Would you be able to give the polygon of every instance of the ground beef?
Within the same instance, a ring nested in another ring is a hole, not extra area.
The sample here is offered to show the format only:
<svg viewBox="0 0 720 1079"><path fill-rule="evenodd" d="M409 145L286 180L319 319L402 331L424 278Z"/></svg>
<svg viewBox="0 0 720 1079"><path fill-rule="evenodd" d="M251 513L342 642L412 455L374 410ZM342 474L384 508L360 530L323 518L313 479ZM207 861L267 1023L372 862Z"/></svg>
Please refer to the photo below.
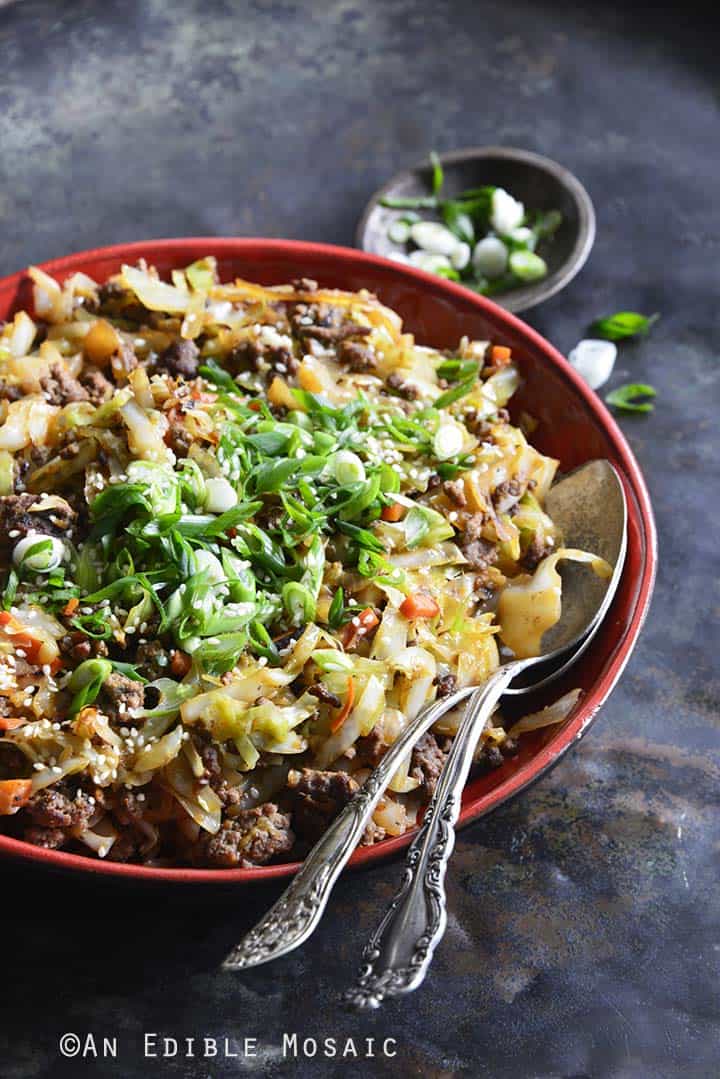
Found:
<svg viewBox="0 0 720 1079"><path fill-rule="evenodd" d="M64 365L60 363L56 363L51 366L48 374L40 379L40 386L48 402L52 405L63 406L69 403L88 400L89 396L87 391L78 380L71 376Z"/></svg>
<svg viewBox="0 0 720 1079"><path fill-rule="evenodd" d="M292 280L291 284L293 289L297 292L313 292L318 290L318 282L312 279L304 277Z"/></svg>
<svg viewBox="0 0 720 1079"><path fill-rule="evenodd" d="M275 804L267 803L259 807L243 810L236 816L225 821L217 834L211 836L203 835L193 854L193 860L213 867L232 868L246 868L267 863L279 855L288 853L294 844L295 838L290 826L290 816L281 812Z"/></svg>
<svg viewBox="0 0 720 1079"><path fill-rule="evenodd" d="M446 481L443 484L443 491L454 505L462 508L467 505L467 501L465 493L464 483L462 479L456 479L458 480Z"/></svg>
<svg viewBox="0 0 720 1079"><path fill-rule="evenodd" d="M515 739L507 738L500 746L488 743L482 746L478 751L474 760L475 766L482 772L487 772L502 766L506 758L516 755L519 747Z"/></svg>
<svg viewBox="0 0 720 1079"><path fill-rule="evenodd" d="M486 519L484 514L478 513L470 517L466 524L463 538L464 542L461 547L463 554L467 559L472 568L479 570L485 570L497 561L498 554L494 544L482 537L482 532Z"/></svg>
<svg viewBox="0 0 720 1079"><path fill-rule="evenodd" d="M63 846L67 838L65 831L57 828L53 828L30 826L24 830L22 837L24 841L45 849L57 849Z"/></svg>
<svg viewBox="0 0 720 1079"><path fill-rule="evenodd" d="M437 687L437 697L441 699L451 695L457 690L457 681L455 676L450 673L440 675L434 680Z"/></svg>
<svg viewBox="0 0 720 1079"><path fill-rule="evenodd" d="M386 381L387 386L392 389L400 396L407 400L415 400L420 396L420 392L417 386L405 380L399 372L392 372L388 377Z"/></svg>
<svg viewBox="0 0 720 1079"><path fill-rule="evenodd" d="M300 325L295 331L300 338L312 338L324 344L338 344L352 338L368 336L371 332L372 328L348 321L335 326Z"/></svg>
<svg viewBox="0 0 720 1079"><path fill-rule="evenodd" d="M82 661L92 656L107 656L108 650L106 643L102 640L88 637L80 631L75 630L67 634L60 639L59 646L62 654L78 661Z"/></svg>
<svg viewBox="0 0 720 1079"><path fill-rule="evenodd" d="M44 828L55 829L78 827L85 828L95 809L87 795L80 791L74 795L66 789L55 787L48 787L34 793L28 802L25 811L31 818L34 824Z"/></svg>
<svg viewBox="0 0 720 1079"><path fill-rule="evenodd" d="M283 345L270 345L260 340L253 340L249 339L238 344L229 355L228 362L231 369L238 372L249 369L260 370L261 362L284 375L288 373L294 374L299 366L299 362L290 349Z"/></svg>
<svg viewBox="0 0 720 1079"><path fill-rule="evenodd" d="M87 394L87 398L93 405L98 406L110 398L113 392L113 385L102 373L99 369L92 367L88 367L80 374L80 382Z"/></svg>
<svg viewBox="0 0 720 1079"><path fill-rule="evenodd" d="M428 732L417 742L412 752L411 765L409 773L412 778L419 780L423 793L428 797L432 797L447 755L447 750L441 746L437 738L432 732Z"/></svg>
<svg viewBox="0 0 720 1079"><path fill-rule="evenodd" d="M533 538L519 562L528 572L533 573L541 561L554 550L553 546L536 534Z"/></svg>
<svg viewBox="0 0 720 1079"><path fill-rule="evenodd" d="M377 366L377 361L373 350L355 341L345 340L340 343L338 350L338 358L339 362L354 372L367 372L375 370Z"/></svg>
<svg viewBox="0 0 720 1079"><path fill-rule="evenodd" d="M159 641L149 641L138 645L135 661L139 671L143 676L151 680L168 675L169 654Z"/></svg>
<svg viewBox="0 0 720 1079"><path fill-rule="evenodd" d="M352 777L343 772L322 771L304 767L301 771L290 771L288 778L288 786L294 797L293 821L298 833L310 841L317 840L358 789L358 784Z"/></svg>
<svg viewBox="0 0 720 1079"><path fill-rule="evenodd" d="M137 854L140 836L133 830L127 829L119 834L113 843L105 859L114 862L128 862L134 860Z"/></svg>
<svg viewBox="0 0 720 1079"><path fill-rule="evenodd" d="M464 541L471 542L482 538L482 532L487 519L485 513L475 513L466 522L464 533Z"/></svg>
<svg viewBox="0 0 720 1079"><path fill-rule="evenodd" d="M470 409L463 413L463 418L466 428L482 442L490 439L492 431L492 425L474 409Z"/></svg>
<svg viewBox="0 0 720 1079"><path fill-rule="evenodd" d="M377 766L384 755L388 747L383 739L381 729L376 725L369 733L368 735L360 737L355 743L355 747L357 758L361 764L374 769Z"/></svg>
<svg viewBox="0 0 720 1079"><path fill-rule="evenodd" d="M141 682L133 680L118 672L113 672L104 683L99 699L101 708L111 719L126 723L133 718L129 715L131 710L142 708L144 703L144 686Z"/></svg>
<svg viewBox="0 0 720 1079"><path fill-rule="evenodd" d="M462 547L462 552L468 562L474 569L481 570L485 570L496 562L498 557L497 552L493 544L489 541L480 539L467 544Z"/></svg>
<svg viewBox="0 0 720 1079"><path fill-rule="evenodd" d="M158 368L168 371L172 375L190 379L195 378L198 372L200 352L194 341L182 339L175 341L160 354L157 363Z"/></svg>
<svg viewBox="0 0 720 1079"><path fill-rule="evenodd" d="M237 805L241 801L242 792L239 787L231 785L223 776L220 752L218 748L210 742L208 738L196 735L194 739L195 746L198 751L204 766L204 772L200 780L201 784L209 785L215 792L224 806Z"/></svg>
<svg viewBox="0 0 720 1079"><path fill-rule="evenodd" d="M342 701L335 694L328 690L321 681L308 688L309 694L315 697L322 702L328 704L334 708L338 708L342 706Z"/></svg>
<svg viewBox="0 0 720 1079"><path fill-rule="evenodd" d="M138 793L124 788L117 793L113 809L114 815L120 824L127 826L132 825L141 820L143 816L143 803L138 800Z"/></svg>
<svg viewBox="0 0 720 1079"><path fill-rule="evenodd" d="M48 495L23 494L0 496L0 542L16 542L19 538L33 532L51 536L62 536L71 531L77 516L67 502L54 496L46 509L39 510L35 508L47 501Z"/></svg>
<svg viewBox="0 0 720 1079"><path fill-rule="evenodd" d="M506 513L514 506L522 494L522 484L517 480L509 480L500 484L495 490L492 497L494 507L498 513Z"/></svg>
<svg viewBox="0 0 720 1079"><path fill-rule="evenodd" d="M193 441L193 437L185 425L182 417L174 409L172 413L168 414L169 426L164 438L165 442L178 458L187 457L191 445Z"/></svg>
<svg viewBox="0 0 720 1079"><path fill-rule="evenodd" d="M370 846L382 840L386 837L386 833L385 829L375 823L375 821L371 818L366 828L360 841L360 846Z"/></svg>
<svg viewBox="0 0 720 1079"><path fill-rule="evenodd" d="M290 323L295 334L303 341L310 338L324 344L337 344L350 338L365 337L371 333L372 328L358 324L346 319L343 309L323 304L312 304L298 303L290 305L288 311Z"/></svg>
<svg viewBox="0 0 720 1079"><path fill-rule="evenodd" d="M113 375L116 381L120 383L124 382L131 371L138 367L139 362L131 346L124 341L111 358L110 362Z"/></svg>

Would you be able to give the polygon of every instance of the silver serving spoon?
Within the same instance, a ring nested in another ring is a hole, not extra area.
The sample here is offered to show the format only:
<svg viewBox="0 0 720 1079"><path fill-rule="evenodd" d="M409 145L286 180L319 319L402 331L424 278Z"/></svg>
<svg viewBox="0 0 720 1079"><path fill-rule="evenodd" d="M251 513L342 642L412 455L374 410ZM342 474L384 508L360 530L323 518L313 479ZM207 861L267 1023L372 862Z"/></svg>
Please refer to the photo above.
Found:
<svg viewBox="0 0 720 1079"><path fill-rule="evenodd" d="M235 970L255 966L283 956L304 942L319 924L334 883L356 847L385 788L407 752L438 719L472 694L473 699L461 724L422 825L409 851L405 882L365 952L365 966L356 989L347 996L354 1005L377 1007L386 996L409 991L421 983L445 927L444 872L454 841L454 823L459 812L461 795L481 729L512 679L533 667L537 677L516 692L529 692L556 679L585 650L609 606L621 574L626 545L626 502L621 480L609 461L591 461L557 483L548 494L545 505L568 545L580 546L605 559L615 568L610 580L601 580L588 571L576 573L573 564L563 566L563 599L561 620L543 638L543 656L506 663L481 687L466 687L422 710L400 735L362 787L321 837L280 899L227 957L222 967Z"/></svg>

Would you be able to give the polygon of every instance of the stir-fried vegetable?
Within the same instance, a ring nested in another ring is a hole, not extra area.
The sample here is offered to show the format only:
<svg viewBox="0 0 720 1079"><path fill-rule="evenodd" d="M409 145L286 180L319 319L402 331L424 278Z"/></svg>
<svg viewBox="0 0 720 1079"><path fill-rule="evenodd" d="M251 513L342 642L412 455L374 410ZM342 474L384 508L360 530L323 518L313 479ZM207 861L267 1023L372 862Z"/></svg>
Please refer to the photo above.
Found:
<svg viewBox="0 0 720 1079"><path fill-rule="evenodd" d="M271 289L243 281L220 285L214 260L207 256L164 281L146 265L128 266L101 287L81 274L61 284L33 271L34 317L22 313L0 330L0 379L11 389L0 413L0 509L4 523L0 623L0 811L30 841L84 848L99 857L172 860L214 865L252 865L291 852L294 830L304 844L317 834L400 732L436 694L485 680L501 660L496 637L522 655L537 645L529 625L550 624L559 615L558 557L593 558L564 550L542 505L558 463L535 450L504 409L521 380L508 345L463 339L451 353L418 346L394 314L368 294L322 290L309 280ZM463 274L482 222L507 236L509 259L533 273L529 245L541 225L524 225L525 210L504 192L484 188L444 201L442 168L435 159L433 198L443 223L408 220L408 235ZM372 839L407 830L430 793L444 749L436 742L430 764L420 750L401 764L374 819ZM497 747L513 748L499 724L481 735L480 758L497 763ZM439 734L453 735L458 718L447 717Z"/></svg>

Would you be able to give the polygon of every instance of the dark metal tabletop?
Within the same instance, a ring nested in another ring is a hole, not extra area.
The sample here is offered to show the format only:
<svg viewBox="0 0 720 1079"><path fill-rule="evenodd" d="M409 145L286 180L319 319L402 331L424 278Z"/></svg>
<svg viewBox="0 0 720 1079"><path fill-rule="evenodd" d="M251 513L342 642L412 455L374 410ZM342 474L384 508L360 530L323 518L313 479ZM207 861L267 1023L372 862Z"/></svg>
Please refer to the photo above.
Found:
<svg viewBox="0 0 720 1079"><path fill-rule="evenodd" d="M399 860L342 879L318 935L285 962L239 976L218 972L224 951L279 892L277 887L196 892L94 885L2 864L3 934L0 1071L8 1078L110 1076L488 1076L492 1079L700 1079L718 1074L720 1062L718 856L718 446L720 204L717 197L718 81L712 22L705 9L524 0L434 3L429 0L258 0L247 2L196 0L24 0L0 4L0 272L101 243L184 234L280 236L349 243L366 198L388 175L436 150L498 142L538 150L568 165L587 184L598 211L598 241L587 267L565 291L530 314L529 322L567 351L593 318L622 308L662 314L648 339L622 347L614 381L652 382L659 392L654 413L621 421L649 481L660 532L661 569L650 619L627 671L589 736L529 793L461 833L449 875L450 924L426 985L416 994L359 1019L336 1002L355 970L361 947L399 879ZM60 1035L81 1037L79 1053L62 1057Z"/></svg>

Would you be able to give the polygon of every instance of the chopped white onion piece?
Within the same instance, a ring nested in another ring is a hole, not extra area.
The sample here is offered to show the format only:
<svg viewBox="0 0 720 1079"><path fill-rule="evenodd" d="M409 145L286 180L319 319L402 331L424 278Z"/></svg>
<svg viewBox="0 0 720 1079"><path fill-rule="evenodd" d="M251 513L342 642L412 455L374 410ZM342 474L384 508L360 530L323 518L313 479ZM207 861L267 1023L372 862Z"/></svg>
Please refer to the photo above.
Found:
<svg viewBox="0 0 720 1079"><path fill-rule="evenodd" d="M441 269L452 269L451 264L447 256L439 254L431 254L421 250L415 250L408 257L408 263L429 273L434 273Z"/></svg>
<svg viewBox="0 0 720 1079"><path fill-rule="evenodd" d="M516 243L524 245L528 250L533 251L536 243L536 237L533 230L526 226L522 226L513 230L511 234L511 239Z"/></svg>
<svg viewBox="0 0 720 1079"><path fill-rule="evenodd" d="M223 567L218 558L209 551L200 547L194 552L195 570L196 574L202 572L206 573L209 580L216 583L226 580L227 575Z"/></svg>
<svg viewBox="0 0 720 1079"><path fill-rule="evenodd" d="M446 460L456 456L462 450L463 440L463 432L459 425L453 423L445 422L439 426L433 441L433 449L436 457L441 460Z"/></svg>
<svg viewBox="0 0 720 1079"><path fill-rule="evenodd" d="M398 219L393 221L388 230L388 236L394 243L402 244L406 243L410 235L410 225L404 220Z"/></svg>
<svg viewBox="0 0 720 1079"><path fill-rule="evenodd" d="M451 256L459 242L452 232L445 226L439 223L430 221L422 221L410 226L410 237L417 246L430 254Z"/></svg>
<svg viewBox="0 0 720 1079"><path fill-rule="evenodd" d="M58 538L39 533L30 533L17 542L13 551L13 562L15 566L24 565L26 569L36 573L48 573L60 566L66 553L66 547L62 540ZM39 543L44 543L44 550L28 555L29 551Z"/></svg>
<svg viewBox="0 0 720 1079"><path fill-rule="evenodd" d="M205 507L211 513L221 514L233 508L237 503L237 494L228 480L223 477L208 478L205 483L206 496Z"/></svg>
<svg viewBox="0 0 720 1079"><path fill-rule="evenodd" d="M404 264L408 264L409 260L408 256L402 252L398 251L393 251L388 253L387 258L394 261Z"/></svg>
<svg viewBox="0 0 720 1079"><path fill-rule="evenodd" d="M354 452L347 450L339 450L333 455L332 464L335 478L338 484L343 486L364 481L366 477L365 469L362 461Z"/></svg>
<svg viewBox="0 0 720 1079"><path fill-rule="evenodd" d="M466 268L470 260L471 254L471 250L468 243L460 241L457 245L450 257L451 264L456 270L460 271Z"/></svg>
<svg viewBox="0 0 720 1079"><path fill-rule="evenodd" d="M617 347L613 342L597 339L582 339L569 354L568 359L570 363L592 389L599 389L611 376L617 356Z"/></svg>
<svg viewBox="0 0 720 1079"><path fill-rule="evenodd" d="M473 254L473 264L477 272L481 275L488 278L495 278L501 276L506 271L508 260L508 250L504 243L497 237L487 237L476 244Z"/></svg>
<svg viewBox="0 0 720 1079"><path fill-rule="evenodd" d="M496 188L493 194L490 221L492 228L501 235L510 234L513 230L521 225L525 215L525 209L523 203L517 200L502 188Z"/></svg>

